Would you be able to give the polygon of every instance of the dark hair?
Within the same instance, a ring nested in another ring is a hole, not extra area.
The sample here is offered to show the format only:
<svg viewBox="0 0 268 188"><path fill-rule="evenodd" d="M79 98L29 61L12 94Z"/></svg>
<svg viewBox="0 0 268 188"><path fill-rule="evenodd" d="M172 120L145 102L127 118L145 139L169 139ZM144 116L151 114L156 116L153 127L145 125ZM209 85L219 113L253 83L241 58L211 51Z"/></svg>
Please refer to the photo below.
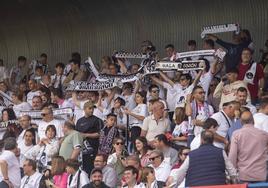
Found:
<svg viewBox="0 0 268 188"><path fill-rule="evenodd" d="M149 149L151 149L149 145L148 146L148 142L146 138L144 137L140 137L142 136L138 137L137 137L135 141L137 140L141 142L142 142L143 146L143 151L145 155ZM137 151L138 154L142 154L140 153ZM136 145L135 146L136 148Z"/></svg>
<svg viewBox="0 0 268 188"><path fill-rule="evenodd" d="M157 85L153 84L152 83L149 87L149 92L151 92L153 88L155 88L159 89L159 87Z"/></svg>
<svg viewBox="0 0 268 188"><path fill-rule="evenodd" d="M213 132L212 132L208 130L205 130L201 132L201 138L204 142L206 144L213 144L214 139L214 135Z"/></svg>
<svg viewBox="0 0 268 188"><path fill-rule="evenodd" d="M6 111L8 115L8 120L16 120L17 119L15 113L13 109L9 108L6 108L2 110L2 116L4 111L5 112Z"/></svg>
<svg viewBox="0 0 268 188"><path fill-rule="evenodd" d="M138 169L134 168L136 167L131 166L127 166L126 168L125 166L124 172L129 171L133 172L132 173L132 174L136 174L136 178L137 178L139 173Z"/></svg>
<svg viewBox="0 0 268 188"><path fill-rule="evenodd" d="M160 134L154 137L159 141L163 142L165 145L169 146L170 144L165 134Z"/></svg>
<svg viewBox="0 0 268 188"><path fill-rule="evenodd" d="M59 67L63 69L65 68L65 66L62 62L58 62L55 66L56 68Z"/></svg>
<svg viewBox="0 0 268 188"><path fill-rule="evenodd" d="M92 168L91 175L92 175L98 172L98 173L102 174L102 170L98 168L94 168L93 170Z"/></svg>
<svg viewBox="0 0 268 188"><path fill-rule="evenodd" d="M106 162L107 162L108 158L108 156L104 154L100 153L96 155L95 158L98 157L102 157L103 161Z"/></svg>
<svg viewBox="0 0 268 188"><path fill-rule="evenodd" d="M207 39L203 41L207 44L212 48L216 47L215 46L215 44L213 40L211 39Z"/></svg>
<svg viewBox="0 0 268 188"><path fill-rule="evenodd" d="M4 149L7 150L12 150L16 148L17 146L16 138L12 137L9 137L5 139L4 142Z"/></svg>
<svg viewBox="0 0 268 188"><path fill-rule="evenodd" d="M59 88L52 88L51 91L51 93L55 96L59 97L61 100L63 97L63 93L61 89Z"/></svg>
<svg viewBox="0 0 268 188"><path fill-rule="evenodd" d="M30 132L31 133L33 137L32 140L32 144L35 145L36 145L36 133L34 129L35 128L30 128L26 130L23 136L24 137L27 132Z"/></svg>
<svg viewBox="0 0 268 188"><path fill-rule="evenodd" d="M219 126L216 120L212 118L208 118L204 123L204 124L203 128L206 129L210 129L212 126L214 128L219 127Z"/></svg>
<svg viewBox="0 0 268 188"><path fill-rule="evenodd" d="M243 32L247 35L247 39L242 38L244 39L242 40L247 40L249 42L253 41L252 40L252 38L249 30L245 29L242 29L242 33Z"/></svg>
<svg viewBox="0 0 268 188"><path fill-rule="evenodd" d="M205 63L205 67L206 65L205 70L207 73L210 69L210 62L205 58L199 58L199 60L203 60Z"/></svg>
<svg viewBox="0 0 268 188"><path fill-rule="evenodd" d="M14 91L12 95L16 96L17 97L19 101L23 101L24 94L23 93L19 91L15 91L15 93Z"/></svg>
<svg viewBox="0 0 268 188"><path fill-rule="evenodd" d="M79 168L80 164L78 160L74 159L67 159L66 162L66 166L70 167L74 169L76 172Z"/></svg>
<svg viewBox="0 0 268 188"><path fill-rule="evenodd" d="M4 64L3 59L0 59L0 66L4 66Z"/></svg>
<svg viewBox="0 0 268 188"><path fill-rule="evenodd" d="M247 92L247 89L244 87L239 87L237 90L237 92Z"/></svg>
<svg viewBox="0 0 268 188"><path fill-rule="evenodd" d="M192 93L193 93L198 89L202 89L203 91L203 87L199 85L198 85L194 87Z"/></svg>
<svg viewBox="0 0 268 188"><path fill-rule="evenodd" d="M36 161L35 161L31 159L28 158L24 160L27 161L29 166L31 166L34 171L36 171L37 166Z"/></svg>
<svg viewBox="0 0 268 188"><path fill-rule="evenodd" d="M43 70L42 66L36 66L35 69L35 71L40 70L42 70L43 72Z"/></svg>
<svg viewBox="0 0 268 188"><path fill-rule="evenodd" d="M22 56L19 56L18 59L18 61L22 61L26 62L27 61L26 57Z"/></svg>
<svg viewBox="0 0 268 188"><path fill-rule="evenodd" d="M119 102L121 106L125 106L125 102L126 103L124 99L120 97L118 97L114 100L116 101L117 99L118 101Z"/></svg>
<svg viewBox="0 0 268 188"><path fill-rule="evenodd" d="M192 78L191 75L188 73L183 73L183 75L182 73L180 77L185 76L186 80L190 80L191 82Z"/></svg>
<svg viewBox="0 0 268 188"><path fill-rule="evenodd" d="M165 47L165 49L170 48L174 49L175 48L173 44L167 44Z"/></svg>
<svg viewBox="0 0 268 188"><path fill-rule="evenodd" d="M71 54L71 58L74 60L78 61L80 65L81 61L81 57L80 53L76 52L74 52Z"/></svg>
<svg viewBox="0 0 268 188"><path fill-rule="evenodd" d="M39 56L42 57L47 58L47 54L45 53L43 53Z"/></svg>
<svg viewBox="0 0 268 188"><path fill-rule="evenodd" d="M196 45L194 46L198 45L197 44L195 40L189 40L187 44L188 44L188 46Z"/></svg>
<svg viewBox="0 0 268 188"><path fill-rule="evenodd" d="M143 103L146 104L146 100L147 100L146 96L146 92L144 91L138 91L136 94L140 95L143 99Z"/></svg>
<svg viewBox="0 0 268 188"><path fill-rule="evenodd" d="M68 62L78 65L80 68L80 62L76 59L72 59Z"/></svg>
<svg viewBox="0 0 268 188"><path fill-rule="evenodd" d="M117 115L113 113L109 113L107 116L107 120L109 117L113 117L117 118Z"/></svg>
<svg viewBox="0 0 268 188"><path fill-rule="evenodd" d="M234 73L238 74L239 72L239 70L235 67L229 69L225 72L228 73Z"/></svg>
<svg viewBox="0 0 268 188"><path fill-rule="evenodd" d="M56 137L57 133L55 125L48 125L45 131L45 135L49 129L52 129L53 130L55 134L54 137Z"/></svg>

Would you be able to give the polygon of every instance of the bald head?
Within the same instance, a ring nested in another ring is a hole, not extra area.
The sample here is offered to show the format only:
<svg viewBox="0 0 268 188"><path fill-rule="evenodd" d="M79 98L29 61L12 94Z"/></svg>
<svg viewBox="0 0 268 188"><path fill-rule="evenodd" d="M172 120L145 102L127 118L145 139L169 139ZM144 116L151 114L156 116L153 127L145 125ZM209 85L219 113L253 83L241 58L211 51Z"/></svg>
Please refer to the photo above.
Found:
<svg viewBox="0 0 268 188"><path fill-rule="evenodd" d="M243 125L248 124L254 124L254 119L252 113L249 111L244 111L243 113L242 111L241 118L241 122Z"/></svg>

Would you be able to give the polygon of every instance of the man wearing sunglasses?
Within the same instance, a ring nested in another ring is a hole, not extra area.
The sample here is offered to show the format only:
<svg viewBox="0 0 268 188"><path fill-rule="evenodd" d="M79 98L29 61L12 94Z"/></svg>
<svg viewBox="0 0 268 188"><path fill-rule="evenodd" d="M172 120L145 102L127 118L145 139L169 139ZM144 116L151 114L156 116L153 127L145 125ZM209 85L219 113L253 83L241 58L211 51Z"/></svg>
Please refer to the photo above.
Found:
<svg viewBox="0 0 268 188"><path fill-rule="evenodd" d="M165 183L169 175L171 170L171 166L168 162L164 161L164 155L161 151L157 150L155 150L151 152L149 159L151 163L151 165L148 165L154 168L156 179L157 181Z"/></svg>
<svg viewBox="0 0 268 188"><path fill-rule="evenodd" d="M41 120L38 126L38 134L40 139L45 138L46 138L45 132L48 125L54 125L56 128L56 137L58 138L62 138L64 135L62 130L63 126L60 120L54 119L53 112L51 108L45 107L42 111L41 113L42 117L42 122Z"/></svg>

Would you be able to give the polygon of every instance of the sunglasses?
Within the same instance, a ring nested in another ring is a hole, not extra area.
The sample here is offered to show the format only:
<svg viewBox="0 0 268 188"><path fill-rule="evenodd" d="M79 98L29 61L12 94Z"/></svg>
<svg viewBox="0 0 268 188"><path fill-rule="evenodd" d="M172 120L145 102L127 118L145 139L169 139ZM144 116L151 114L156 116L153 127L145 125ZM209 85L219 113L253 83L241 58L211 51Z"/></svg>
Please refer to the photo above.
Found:
<svg viewBox="0 0 268 188"><path fill-rule="evenodd" d="M188 153L182 153L182 155L187 156L188 156Z"/></svg>
<svg viewBox="0 0 268 188"><path fill-rule="evenodd" d="M41 113L41 116L45 116L49 114L47 113Z"/></svg>
<svg viewBox="0 0 268 188"><path fill-rule="evenodd" d="M122 142L117 142L116 145L124 145L124 143Z"/></svg>
<svg viewBox="0 0 268 188"><path fill-rule="evenodd" d="M149 158L150 161L154 161L155 159L159 157L160 156L157 156Z"/></svg>

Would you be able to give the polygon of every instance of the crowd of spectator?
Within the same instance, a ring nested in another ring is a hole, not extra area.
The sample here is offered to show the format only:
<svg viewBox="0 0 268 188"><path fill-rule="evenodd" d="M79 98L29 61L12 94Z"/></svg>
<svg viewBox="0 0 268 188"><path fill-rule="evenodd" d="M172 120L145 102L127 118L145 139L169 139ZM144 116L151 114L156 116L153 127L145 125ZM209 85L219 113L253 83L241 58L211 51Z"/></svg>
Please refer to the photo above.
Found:
<svg viewBox="0 0 268 188"><path fill-rule="evenodd" d="M30 62L23 56L19 56L17 64L9 70L5 67L6 62L0 59L0 98L1 118L0 137L1 141L0 162L0 188L117 188L154 188L199 186L265 182L267 178L268 120L268 50L263 48L261 60L254 60L253 55L256 48L248 30L244 29L238 34L233 33L232 42L227 42L214 35L207 35L202 44L202 50L216 49L216 43L227 52L224 62L219 62L218 59L210 56L194 57L186 60L202 59L205 63L204 70L194 71L169 71L148 75L139 80L124 83L122 88L116 87L111 89L94 91L70 91L65 88L74 81L96 82L96 77L84 64L79 52L72 53L69 63L50 63L47 54L43 53L37 60ZM101 74L120 75L137 74L141 64L131 62L130 59L115 58L111 56L104 56L99 64L95 64ZM147 40L141 43L141 53L152 54L156 60L176 61L179 53L171 43L165 46L166 57L160 57L151 41ZM55 115L55 109L72 108L73 114ZM198 50L196 40L189 40L186 46L188 51ZM33 115L40 112L40 117Z"/></svg>

